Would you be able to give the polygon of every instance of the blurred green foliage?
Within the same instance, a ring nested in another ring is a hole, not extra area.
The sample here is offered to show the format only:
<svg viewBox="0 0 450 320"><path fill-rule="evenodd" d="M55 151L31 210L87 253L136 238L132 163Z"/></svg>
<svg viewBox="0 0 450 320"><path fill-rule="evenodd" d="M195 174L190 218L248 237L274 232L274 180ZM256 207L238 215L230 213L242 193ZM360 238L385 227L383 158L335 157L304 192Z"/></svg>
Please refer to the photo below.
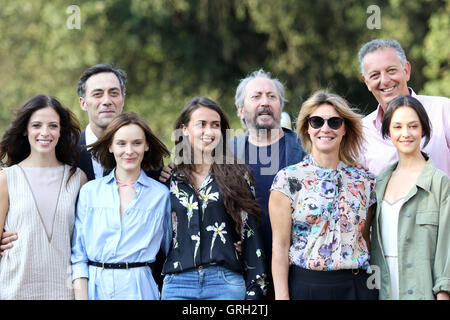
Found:
<svg viewBox="0 0 450 320"><path fill-rule="evenodd" d="M126 70L128 74L126 110L137 112L145 118L158 136L171 148L171 134L174 122L183 105L193 96L207 96L218 101L227 112L234 128L241 128L234 104L234 93L239 80L252 71L262 67L276 76L286 84L288 102L285 109L294 120L301 104L316 89L327 88L345 97L363 112L368 114L377 104L361 80L357 55L359 49L365 42L378 37L395 38L401 42L413 67L410 85L419 93L450 96L450 0L391 0L387 1L357 0L326 1L322 0L285 0L281 1L249 0L117 0L92 1L0 0L0 86L2 94L0 101L0 128L3 132L11 120L13 113L24 101L38 93L52 94L74 111L83 127L87 124L87 115L79 108L76 86L78 78L87 67L102 62L110 62ZM381 29L368 29L367 21L371 14L366 11L371 4L380 7ZM66 11L71 4L80 7L80 29L71 29L66 25L72 14Z"/></svg>

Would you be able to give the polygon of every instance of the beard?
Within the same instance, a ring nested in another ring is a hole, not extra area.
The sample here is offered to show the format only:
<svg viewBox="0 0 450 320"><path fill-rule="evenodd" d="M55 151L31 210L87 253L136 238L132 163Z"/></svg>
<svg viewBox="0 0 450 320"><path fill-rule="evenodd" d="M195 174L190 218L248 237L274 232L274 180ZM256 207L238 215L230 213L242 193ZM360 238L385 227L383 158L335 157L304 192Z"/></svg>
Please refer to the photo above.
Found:
<svg viewBox="0 0 450 320"><path fill-rule="evenodd" d="M245 113L245 122L247 127L258 130L267 130L276 129L280 128L281 118L281 109L278 113L274 113L271 108L265 107L259 107L254 114ZM270 116L273 119L270 121L264 121L257 119L262 115Z"/></svg>

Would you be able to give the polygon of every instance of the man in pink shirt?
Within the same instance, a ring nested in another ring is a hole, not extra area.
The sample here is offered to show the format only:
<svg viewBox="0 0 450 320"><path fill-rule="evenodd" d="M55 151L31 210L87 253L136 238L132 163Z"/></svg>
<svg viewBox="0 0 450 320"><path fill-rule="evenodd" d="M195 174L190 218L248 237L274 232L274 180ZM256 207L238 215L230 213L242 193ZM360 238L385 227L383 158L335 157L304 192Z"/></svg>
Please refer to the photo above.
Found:
<svg viewBox="0 0 450 320"><path fill-rule="evenodd" d="M417 95L412 89L407 86L411 73L411 64L407 61L405 53L401 46L396 40L386 39L375 39L365 44L360 50L358 55L363 79L368 89L374 96L379 104L375 111L363 118L363 133L365 141L360 159L361 163L377 176L398 159L397 152L390 139L383 139L381 133L381 126L385 111L390 101L400 95L410 95L420 101L427 112L432 124L432 133L430 141L426 147L421 149L431 157L437 167L450 176L450 99L443 97Z"/></svg>

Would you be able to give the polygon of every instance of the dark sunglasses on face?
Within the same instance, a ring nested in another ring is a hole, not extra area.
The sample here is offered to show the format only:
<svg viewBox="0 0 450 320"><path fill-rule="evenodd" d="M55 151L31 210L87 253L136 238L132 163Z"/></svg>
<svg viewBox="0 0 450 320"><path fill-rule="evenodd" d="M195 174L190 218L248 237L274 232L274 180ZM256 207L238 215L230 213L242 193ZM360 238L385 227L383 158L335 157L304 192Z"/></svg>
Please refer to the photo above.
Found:
<svg viewBox="0 0 450 320"><path fill-rule="evenodd" d="M342 126L344 119L339 117L332 117L328 119L325 119L319 116L313 116L307 118L309 123L310 124L312 128L317 129L321 128L324 124L326 120L327 121L328 127L334 130L337 130Z"/></svg>

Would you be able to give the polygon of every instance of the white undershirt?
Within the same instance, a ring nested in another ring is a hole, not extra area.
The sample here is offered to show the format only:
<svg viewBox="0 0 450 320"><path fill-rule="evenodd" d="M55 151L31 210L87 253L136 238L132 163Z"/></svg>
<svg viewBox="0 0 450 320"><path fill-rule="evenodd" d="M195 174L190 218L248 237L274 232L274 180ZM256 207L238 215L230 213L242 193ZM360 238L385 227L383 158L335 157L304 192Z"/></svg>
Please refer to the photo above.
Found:
<svg viewBox="0 0 450 320"><path fill-rule="evenodd" d="M96 142L98 139L90 127L90 125L88 124L85 131L86 145L88 145ZM103 169L101 165L93 158L95 157L91 157L92 161L93 168L94 174L96 179L99 178L103 177Z"/></svg>
<svg viewBox="0 0 450 320"><path fill-rule="evenodd" d="M389 271L391 288L391 295L393 300L399 300L399 287L398 264L398 248L397 244L399 212L404 202L404 197L392 204L384 200L382 200L380 221L382 245Z"/></svg>

